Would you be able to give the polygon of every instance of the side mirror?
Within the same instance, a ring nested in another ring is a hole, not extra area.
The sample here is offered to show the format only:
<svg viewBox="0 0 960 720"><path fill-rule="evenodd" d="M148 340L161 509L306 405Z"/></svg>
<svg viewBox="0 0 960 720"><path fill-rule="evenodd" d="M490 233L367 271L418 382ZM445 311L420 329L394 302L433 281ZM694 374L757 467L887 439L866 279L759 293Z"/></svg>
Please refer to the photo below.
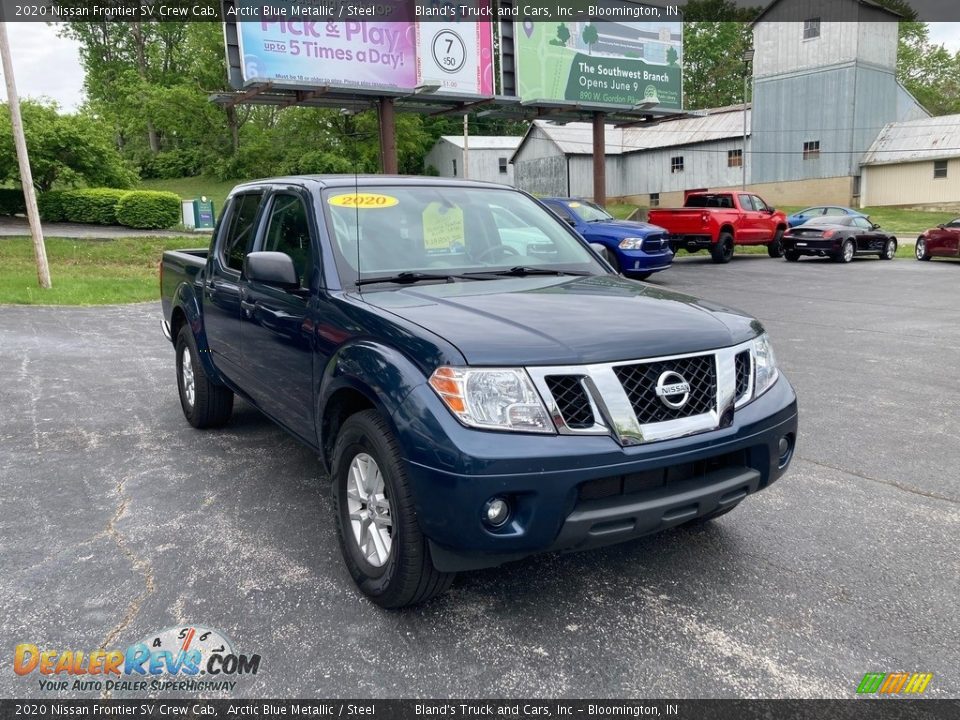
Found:
<svg viewBox="0 0 960 720"><path fill-rule="evenodd" d="M576 227L576 221L571 217L565 217L563 218L566 223L572 227Z"/></svg>
<svg viewBox="0 0 960 720"><path fill-rule="evenodd" d="M880 225L876 223L872 223L872 229L875 230L879 229L880 227Z"/></svg>
<svg viewBox="0 0 960 720"><path fill-rule="evenodd" d="M286 253L262 251L249 253L244 260L244 275L247 280L285 288L299 287L299 279L292 259Z"/></svg>

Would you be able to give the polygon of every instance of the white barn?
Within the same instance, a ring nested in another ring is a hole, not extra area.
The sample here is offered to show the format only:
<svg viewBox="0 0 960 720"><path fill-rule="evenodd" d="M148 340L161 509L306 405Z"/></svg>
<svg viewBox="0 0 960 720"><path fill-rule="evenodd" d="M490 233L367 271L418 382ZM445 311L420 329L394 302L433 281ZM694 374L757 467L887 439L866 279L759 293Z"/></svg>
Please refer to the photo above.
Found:
<svg viewBox="0 0 960 720"><path fill-rule="evenodd" d="M514 169L508 162L522 139L518 136L469 136L467 144L467 165L465 169L464 154L464 137L456 135L443 135L424 158L425 171L430 172L431 167L440 177L456 177L514 185Z"/></svg>

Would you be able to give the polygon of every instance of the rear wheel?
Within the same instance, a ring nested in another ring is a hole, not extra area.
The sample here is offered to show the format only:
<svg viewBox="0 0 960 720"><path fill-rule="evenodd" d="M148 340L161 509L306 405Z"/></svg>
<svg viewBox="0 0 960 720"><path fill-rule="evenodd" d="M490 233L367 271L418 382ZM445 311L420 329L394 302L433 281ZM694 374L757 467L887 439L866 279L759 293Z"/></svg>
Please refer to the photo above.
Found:
<svg viewBox="0 0 960 720"><path fill-rule="evenodd" d="M779 258L783 256L782 238L784 233L783 229L778 229L773 241L767 245L767 249L769 257L774 258Z"/></svg>
<svg viewBox="0 0 960 720"><path fill-rule="evenodd" d="M853 239L845 239L843 242L839 251L832 258L835 262L846 263L850 263L855 255L855 247Z"/></svg>
<svg viewBox="0 0 960 720"><path fill-rule="evenodd" d="M896 256L897 246L896 239L891 238L886 241L883 252L880 254L880 258L884 260L892 260Z"/></svg>
<svg viewBox="0 0 960 720"><path fill-rule="evenodd" d="M790 262L797 262L800 258L800 253L795 250L785 250L784 255L785 259Z"/></svg>
<svg viewBox="0 0 960 720"><path fill-rule="evenodd" d="M189 325L185 324L178 333L176 345L176 364L178 391L182 409L187 421L194 427L199 429L217 427L227 424L232 413L234 395L232 391L211 381L207 375L200 360L195 338Z"/></svg>
<svg viewBox="0 0 960 720"><path fill-rule="evenodd" d="M918 237L916 242L915 255L917 260L928 261L932 258L927 249L926 243L924 237Z"/></svg>
<svg viewBox="0 0 960 720"><path fill-rule="evenodd" d="M427 540L421 533L399 446L390 428L376 410L366 410L348 417L338 434L332 457L334 502L340 548L348 570L362 592L381 607L396 608L423 602L444 592L450 587L455 575L438 571L434 568Z"/></svg>
<svg viewBox="0 0 960 720"><path fill-rule="evenodd" d="M730 262L734 254L734 240L732 235L728 233L721 233L717 241L710 250L713 262L719 264L725 264Z"/></svg>

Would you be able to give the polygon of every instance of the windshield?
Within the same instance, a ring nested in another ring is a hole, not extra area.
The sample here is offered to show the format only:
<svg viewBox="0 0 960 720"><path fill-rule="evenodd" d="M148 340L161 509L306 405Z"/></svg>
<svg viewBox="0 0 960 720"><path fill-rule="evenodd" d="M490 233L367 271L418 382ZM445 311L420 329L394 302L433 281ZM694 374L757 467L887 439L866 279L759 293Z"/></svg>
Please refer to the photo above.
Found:
<svg viewBox="0 0 960 720"><path fill-rule="evenodd" d="M520 267L542 270L602 275L606 271L575 235L551 213L523 194L512 190L434 186L384 186L330 188L322 193L324 211L334 247L338 272L346 289L359 281L405 273L414 273L441 277L508 270Z"/></svg>
<svg viewBox="0 0 960 720"><path fill-rule="evenodd" d="M608 213L601 207L591 202L583 201L569 201L564 204L579 216L584 222L596 222L614 220L613 216Z"/></svg>

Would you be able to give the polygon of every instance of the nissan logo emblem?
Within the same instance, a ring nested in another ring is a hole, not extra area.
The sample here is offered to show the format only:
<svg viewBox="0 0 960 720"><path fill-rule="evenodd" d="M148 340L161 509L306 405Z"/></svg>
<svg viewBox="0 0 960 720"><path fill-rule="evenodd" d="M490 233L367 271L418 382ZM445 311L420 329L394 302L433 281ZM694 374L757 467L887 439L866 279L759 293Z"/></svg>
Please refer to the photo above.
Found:
<svg viewBox="0 0 960 720"><path fill-rule="evenodd" d="M664 371L659 377L656 384L655 391L661 402L667 407L674 410L681 410L687 403L690 396L690 385L679 373L672 371Z"/></svg>

